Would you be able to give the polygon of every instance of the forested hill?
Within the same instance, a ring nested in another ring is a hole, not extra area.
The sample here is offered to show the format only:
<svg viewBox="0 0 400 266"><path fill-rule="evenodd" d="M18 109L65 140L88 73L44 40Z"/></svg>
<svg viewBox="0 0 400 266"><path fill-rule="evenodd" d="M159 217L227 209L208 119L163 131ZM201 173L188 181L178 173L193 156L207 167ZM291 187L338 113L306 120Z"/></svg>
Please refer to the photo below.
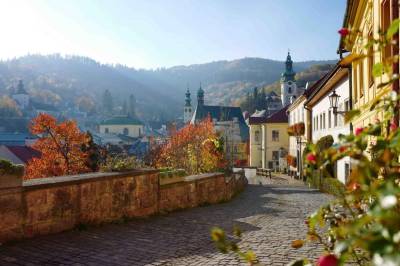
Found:
<svg viewBox="0 0 400 266"><path fill-rule="evenodd" d="M184 100L184 93L188 84L192 92L192 98L195 99L195 93L201 81L206 92L206 102L216 104L231 104L251 90L255 86L265 86L278 80L284 67L283 62L259 58L247 58L230 61L220 61L202 64L164 68L153 70L143 70L131 68L120 65L103 65L87 57L69 56L64 57L57 55L44 56L38 55L30 55L18 58L0 62L0 94L9 93L10 88L15 85L17 79L23 79L28 92L41 101L61 107L67 103L75 104L78 99L83 97L94 102L97 109L101 108L102 93L107 89L111 92L116 107L121 106L123 102L130 94L134 95L137 101L137 115L144 120L166 120L181 116ZM295 71L300 72L314 65L331 63L335 61L307 61L294 64Z"/></svg>

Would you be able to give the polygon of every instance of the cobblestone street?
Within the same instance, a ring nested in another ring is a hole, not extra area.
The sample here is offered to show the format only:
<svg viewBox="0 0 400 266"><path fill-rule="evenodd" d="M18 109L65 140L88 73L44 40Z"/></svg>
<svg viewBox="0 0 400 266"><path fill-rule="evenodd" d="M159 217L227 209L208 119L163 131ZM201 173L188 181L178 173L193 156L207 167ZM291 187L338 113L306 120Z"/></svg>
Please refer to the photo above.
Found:
<svg viewBox="0 0 400 266"><path fill-rule="evenodd" d="M307 188L299 182L290 180L283 176L276 176L271 180L263 178L252 180L245 190L230 202L171 213L167 215L96 227L90 227L86 230L68 232L7 244L0 247L0 265L243 265L233 254L222 254L217 251L210 239L210 228L214 226L220 226L229 231L236 224L243 230L243 238L240 244L243 248L253 250L264 265L283 265L296 258L305 256L314 257L318 254L318 248L314 246L306 246L299 250L294 250L290 245L292 240L304 237L306 229L304 222L305 217L319 206L328 200L328 196Z"/></svg>

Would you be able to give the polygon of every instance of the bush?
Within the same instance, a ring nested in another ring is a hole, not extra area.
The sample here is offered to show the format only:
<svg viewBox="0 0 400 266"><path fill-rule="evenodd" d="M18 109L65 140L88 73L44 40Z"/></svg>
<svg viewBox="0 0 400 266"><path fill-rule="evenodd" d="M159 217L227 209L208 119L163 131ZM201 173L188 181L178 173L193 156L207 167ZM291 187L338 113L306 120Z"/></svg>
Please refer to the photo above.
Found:
<svg viewBox="0 0 400 266"><path fill-rule="evenodd" d="M287 157L286 157L288 165L292 166L293 167L297 167L297 159L296 157L291 155L287 155Z"/></svg>
<svg viewBox="0 0 400 266"><path fill-rule="evenodd" d="M305 124L302 122L300 122L288 127L287 131L289 136L303 136L305 133Z"/></svg>
<svg viewBox="0 0 400 266"><path fill-rule="evenodd" d="M14 164L7 160L1 159L0 160L0 176L3 175L21 175L21 177L24 173L24 166L22 165L18 165Z"/></svg>
<svg viewBox="0 0 400 266"><path fill-rule="evenodd" d="M323 192L331 194L339 197L343 195L345 191L345 187L338 179L329 177L320 177L320 171L317 170L312 173L314 174L309 174L306 181L309 186L318 189Z"/></svg>
<svg viewBox="0 0 400 266"><path fill-rule="evenodd" d="M180 177L188 175L184 169L178 169L162 168L164 169L160 169L160 178L167 178Z"/></svg>
<svg viewBox="0 0 400 266"><path fill-rule="evenodd" d="M100 170L104 172L118 172L131 171L140 168L142 168L142 164L133 156L109 156L106 160L106 161L102 166L101 164Z"/></svg>

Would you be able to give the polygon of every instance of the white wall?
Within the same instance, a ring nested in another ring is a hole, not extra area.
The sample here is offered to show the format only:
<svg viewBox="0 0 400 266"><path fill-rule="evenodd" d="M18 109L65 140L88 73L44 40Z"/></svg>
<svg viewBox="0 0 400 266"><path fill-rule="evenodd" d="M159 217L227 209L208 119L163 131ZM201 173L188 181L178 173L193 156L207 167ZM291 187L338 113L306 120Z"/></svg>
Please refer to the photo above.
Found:
<svg viewBox="0 0 400 266"><path fill-rule="evenodd" d="M260 125L250 125L250 166L255 167L262 167L262 155L261 157L262 149L262 130ZM258 132L258 139L256 139L256 132Z"/></svg>
<svg viewBox="0 0 400 266"><path fill-rule="evenodd" d="M336 123L335 120L335 116L330 108L329 96L331 92L321 99L312 109L312 119L311 123L312 129L312 141L315 143L322 137L329 135L332 135L336 144L339 140L338 136L341 134L350 134L350 129L349 124L344 124L344 116L339 114L336 117ZM348 78L346 78L331 89L332 92L334 88L339 96L340 96L338 104L338 111L345 111L348 104L349 98L349 83ZM346 163L350 164L350 159L346 157L339 161L336 167L337 173L337 177L340 181L344 183L346 182L345 173L345 165Z"/></svg>
<svg viewBox="0 0 400 266"><path fill-rule="evenodd" d="M296 103L297 105L293 110L289 111L289 126L302 122L305 124L305 133L302 137L301 142L302 140L300 155L302 154L307 142L307 130L308 132L307 123L307 114L304 105L306 99L305 98L298 103ZM291 156L298 157L297 152L300 147L297 143L297 140L295 136L289 136L289 153ZM295 171L296 171L298 176L300 175L299 169L294 167L290 166L290 170Z"/></svg>

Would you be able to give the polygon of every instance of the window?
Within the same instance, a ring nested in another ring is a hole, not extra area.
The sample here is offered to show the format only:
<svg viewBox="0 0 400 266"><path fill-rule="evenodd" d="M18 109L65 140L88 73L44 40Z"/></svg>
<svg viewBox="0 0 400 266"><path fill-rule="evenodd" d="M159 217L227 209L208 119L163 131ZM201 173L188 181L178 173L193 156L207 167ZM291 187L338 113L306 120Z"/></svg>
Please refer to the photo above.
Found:
<svg viewBox="0 0 400 266"><path fill-rule="evenodd" d="M326 121L326 115L327 114L323 113L323 129L327 128L326 127L326 123L325 125Z"/></svg>
<svg viewBox="0 0 400 266"><path fill-rule="evenodd" d="M345 163L345 182L347 182L349 178L351 172L350 168L350 164L349 163Z"/></svg>
<svg viewBox="0 0 400 266"><path fill-rule="evenodd" d="M374 82L374 78L372 74L373 73L374 57L374 52L373 45L371 45L368 49L368 69L369 87L371 87L372 86ZM373 34L371 30L368 36L368 40L372 40L373 38Z"/></svg>
<svg viewBox="0 0 400 266"><path fill-rule="evenodd" d="M334 127L336 127L338 123L337 124L338 120L337 119L338 115L336 115L338 114L334 115Z"/></svg>
<svg viewBox="0 0 400 266"><path fill-rule="evenodd" d="M353 76L352 74L353 80L353 86L354 102L356 103L358 99L358 91L357 74L358 74L357 71L358 71L357 67L354 67L353 70Z"/></svg>
<svg viewBox="0 0 400 266"><path fill-rule="evenodd" d="M390 7L391 1L389 0L383 0L381 6L381 29L382 31L386 31L390 25L391 23L391 11ZM382 60L391 56L391 45L386 45L382 54Z"/></svg>
<svg viewBox="0 0 400 266"><path fill-rule="evenodd" d="M316 116L316 130L318 130L318 116Z"/></svg>
<svg viewBox="0 0 400 266"><path fill-rule="evenodd" d="M141 136L141 128L139 128L139 136Z"/></svg>
<svg viewBox="0 0 400 266"><path fill-rule="evenodd" d="M363 71L363 60L361 60L358 66L359 82L359 96L360 98L363 97L364 93L364 88Z"/></svg>
<svg viewBox="0 0 400 266"><path fill-rule="evenodd" d="M328 113L328 128L331 128L331 110L329 110Z"/></svg>
<svg viewBox="0 0 400 266"><path fill-rule="evenodd" d="M254 136L254 140L255 142L259 142L259 138L260 132L257 130L256 129Z"/></svg>
<svg viewBox="0 0 400 266"><path fill-rule="evenodd" d="M124 128L123 131L123 135L128 135L129 133L129 129L128 128Z"/></svg>
<svg viewBox="0 0 400 266"><path fill-rule="evenodd" d="M279 160L279 151L272 151L272 159L276 161Z"/></svg>
<svg viewBox="0 0 400 266"><path fill-rule="evenodd" d="M344 111L347 111L345 112L350 111L349 99L348 101L347 99L344 103Z"/></svg>
<svg viewBox="0 0 400 266"><path fill-rule="evenodd" d="M292 89L289 85L288 89L288 93L291 94L292 93Z"/></svg>
<svg viewBox="0 0 400 266"><path fill-rule="evenodd" d="M323 129L323 122L322 117L323 117L321 113L320 116L320 124L319 128L322 129Z"/></svg>
<svg viewBox="0 0 400 266"><path fill-rule="evenodd" d="M277 130L272 130L272 141L277 141L275 142L279 141L279 131Z"/></svg>
<svg viewBox="0 0 400 266"><path fill-rule="evenodd" d="M105 133L108 134L109 132L109 128L105 128Z"/></svg>

